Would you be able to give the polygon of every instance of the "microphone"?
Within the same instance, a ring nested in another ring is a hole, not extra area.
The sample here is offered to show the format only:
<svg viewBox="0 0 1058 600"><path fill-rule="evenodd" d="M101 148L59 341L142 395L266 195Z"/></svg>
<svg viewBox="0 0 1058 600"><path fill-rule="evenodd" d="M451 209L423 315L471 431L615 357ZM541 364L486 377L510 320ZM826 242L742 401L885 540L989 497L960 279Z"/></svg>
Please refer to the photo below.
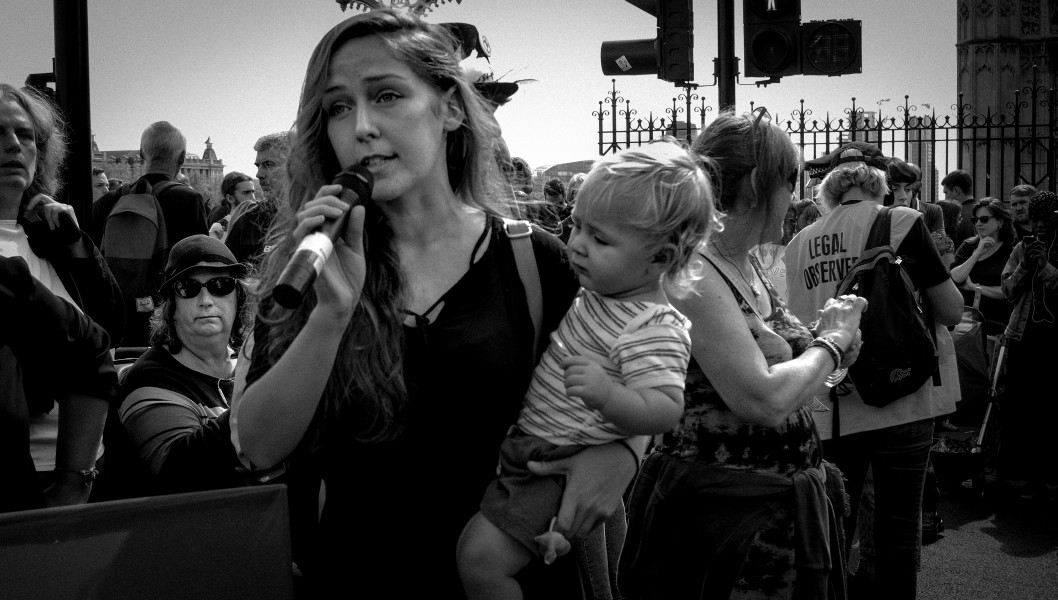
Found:
<svg viewBox="0 0 1058 600"><path fill-rule="evenodd" d="M358 165L354 165L337 175L331 183L343 186L338 198L350 205L350 210L345 212L339 219L326 221L319 229L307 235L301 242L281 274L273 291L273 297L280 306L290 309L298 307L302 302L307 291L321 272L326 261L333 252L334 242L344 233L352 207L370 200L373 186L373 177L367 169Z"/></svg>

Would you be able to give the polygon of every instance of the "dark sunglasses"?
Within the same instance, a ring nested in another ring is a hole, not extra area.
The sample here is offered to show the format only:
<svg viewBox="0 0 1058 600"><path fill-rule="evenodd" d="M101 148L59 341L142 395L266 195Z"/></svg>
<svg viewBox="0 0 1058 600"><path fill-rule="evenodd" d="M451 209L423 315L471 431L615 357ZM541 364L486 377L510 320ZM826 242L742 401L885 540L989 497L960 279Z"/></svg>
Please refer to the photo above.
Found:
<svg viewBox="0 0 1058 600"><path fill-rule="evenodd" d="M970 221L973 223L987 224L993 217L987 216L981 216L979 217L971 217Z"/></svg>
<svg viewBox="0 0 1058 600"><path fill-rule="evenodd" d="M174 282L173 287L175 294L182 298L194 298L198 296L203 286L214 297L226 296L230 294L234 291L236 284L236 279L229 276L220 276L208 280L204 283L194 279L190 278L181 279Z"/></svg>

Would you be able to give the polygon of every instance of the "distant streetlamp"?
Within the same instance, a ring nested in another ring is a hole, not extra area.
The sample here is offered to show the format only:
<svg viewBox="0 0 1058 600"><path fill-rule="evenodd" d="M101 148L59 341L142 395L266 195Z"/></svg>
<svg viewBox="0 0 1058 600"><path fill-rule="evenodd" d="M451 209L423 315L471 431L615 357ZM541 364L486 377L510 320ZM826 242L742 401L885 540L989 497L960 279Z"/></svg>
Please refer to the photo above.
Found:
<svg viewBox="0 0 1058 600"><path fill-rule="evenodd" d="M415 15L422 16L431 11L437 6L452 1L461 4L462 0L335 0L340 6L343 13L350 5L355 10L366 12L376 9L387 8L405 10L410 13Z"/></svg>

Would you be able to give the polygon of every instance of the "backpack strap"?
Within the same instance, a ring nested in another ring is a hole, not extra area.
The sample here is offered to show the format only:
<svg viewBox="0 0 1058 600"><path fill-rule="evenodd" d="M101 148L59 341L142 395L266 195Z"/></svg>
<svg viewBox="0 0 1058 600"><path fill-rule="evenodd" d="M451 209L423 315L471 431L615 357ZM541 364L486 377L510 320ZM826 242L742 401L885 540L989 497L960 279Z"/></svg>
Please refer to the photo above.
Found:
<svg viewBox="0 0 1058 600"><path fill-rule="evenodd" d="M151 187L150 193L156 197L156 198L163 193L168 190L180 184L174 181L163 181Z"/></svg>
<svg viewBox="0 0 1058 600"><path fill-rule="evenodd" d="M510 240L520 278L525 289L527 299L534 328L533 355L535 360L538 356L542 328L543 312L542 287L538 269L531 241L532 226L529 221L504 218L504 230Z"/></svg>
<svg viewBox="0 0 1058 600"><path fill-rule="evenodd" d="M889 207L882 207L872 225L864 250L880 247L890 246L891 234L891 216Z"/></svg>
<svg viewBox="0 0 1058 600"><path fill-rule="evenodd" d="M870 230L864 251L880 247L891 247L891 220L890 207L882 206ZM939 353L939 347L936 334L934 321L931 308L927 302L922 301L918 303L923 311L930 334ZM941 386L940 368L938 363L938 367L933 376L933 386ZM901 269L901 274L906 280L906 284L909 289L915 289L905 270ZM894 255L897 248L891 248Z"/></svg>

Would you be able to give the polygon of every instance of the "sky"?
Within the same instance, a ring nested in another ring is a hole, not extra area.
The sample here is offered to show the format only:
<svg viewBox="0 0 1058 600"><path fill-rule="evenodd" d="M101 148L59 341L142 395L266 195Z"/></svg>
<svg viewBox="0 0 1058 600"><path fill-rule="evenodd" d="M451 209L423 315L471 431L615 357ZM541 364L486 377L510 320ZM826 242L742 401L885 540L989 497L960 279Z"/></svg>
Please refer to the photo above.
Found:
<svg viewBox="0 0 1058 600"><path fill-rule="evenodd" d="M253 145L258 136L291 127L308 58L320 37L331 27L356 13L352 8L343 13L335 0L88 0L91 120L96 142L101 150L136 149L142 130L153 121L168 120L187 136L189 153L201 155L208 137L229 171L255 173ZM493 47L489 66L500 80L533 79L496 113L512 155L525 158L532 168L599 157L596 111L609 94L615 78L617 91L643 118L650 112L662 117L682 89L651 75L611 77L602 74L599 49L603 41L655 37L655 18L624 0L450 0L427 15L427 21L473 23ZM863 22L863 73L838 77L787 76L778 84L760 88L745 80L736 89L737 111L749 110L751 100L786 119L803 98L812 118L841 117L855 96L858 107L895 115L906 94L919 115L934 110L943 115L956 101L956 0L802 0L802 21L856 18ZM0 82L21 85L28 74L51 71L54 52L53 3L46 0L4 0L6 18L0 24ZM713 59L717 54L716 0L694 0L695 79L701 85L713 84ZM742 2L735 0L735 54L742 58ZM696 93L710 105L716 105L716 87L700 87Z"/></svg>

